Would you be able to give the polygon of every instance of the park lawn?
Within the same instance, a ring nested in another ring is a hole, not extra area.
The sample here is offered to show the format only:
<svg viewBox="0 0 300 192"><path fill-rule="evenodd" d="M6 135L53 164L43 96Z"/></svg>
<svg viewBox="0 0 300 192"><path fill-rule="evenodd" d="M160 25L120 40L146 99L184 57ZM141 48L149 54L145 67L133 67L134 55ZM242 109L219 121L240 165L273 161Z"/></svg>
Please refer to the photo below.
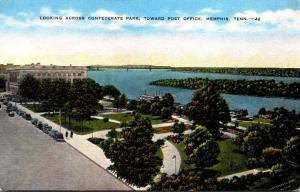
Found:
<svg viewBox="0 0 300 192"><path fill-rule="evenodd" d="M255 119L252 121L239 121L239 126L245 127L247 128L251 126L252 124L256 124L260 123L262 124L271 125L272 120L268 119L258 118L260 119Z"/></svg>
<svg viewBox="0 0 300 192"><path fill-rule="evenodd" d="M97 119L93 119L86 121L83 122L83 128L81 127L82 123L81 121L78 121L74 119L71 119L71 127L69 127L68 119L68 117L66 121L64 121L64 117L62 117L62 126L74 131L75 133L83 135L84 134L92 133L93 132L111 128L117 128L120 126L117 124L109 122L105 122L102 120ZM44 117L58 124L59 124L59 114L53 114L55 115L50 114L52 115L44 115Z"/></svg>
<svg viewBox="0 0 300 192"><path fill-rule="evenodd" d="M22 106L23 106L34 112L38 112L37 113L41 112L45 112L49 111L45 109L42 107L42 104L22 104Z"/></svg>
<svg viewBox="0 0 300 192"><path fill-rule="evenodd" d="M211 169L220 173L221 176L226 175L232 174L237 172L241 172L247 170L245 163L247 161L247 157L244 155L238 152L238 148L236 145L232 144L232 140L228 139L226 140L216 141L219 145L220 149L220 153L218 158L219 162L219 163L210 168ZM179 152L182 160L181 165L181 169L185 168L186 169L191 169L195 168L195 166L186 164L185 159L186 161L187 157L184 151L184 143L182 142L178 143L180 144L171 143L175 145Z"/></svg>
<svg viewBox="0 0 300 192"><path fill-rule="evenodd" d="M163 154L161 148L159 148L156 153L156 157L157 156L163 160Z"/></svg>
<svg viewBox="0 0 300 192"><path fill-rule="evenodd" d="M220 153L218 158L219 162L218 164L214 165L211 169L219 172L221 176L232 174L237 172L241 172L249 169L246 166L247 157L238 150L238 146L232 143L232 140L228 139L224 140L218 141L217 142L219 145L220 149Z"/></svg>
<svg viewBox="0 0 300 192"><path fill-rule="evenodd" d="M116 120L121 122L126 121L130 121L132 118L133 117L131 113L117 113L115 114L107 114L103 115L103 117L107 117L107 118ZM148 117L151 121L152 124L158 124L163 123L163 119L159 116L147 115L142 114L143 117Z"/></svg>

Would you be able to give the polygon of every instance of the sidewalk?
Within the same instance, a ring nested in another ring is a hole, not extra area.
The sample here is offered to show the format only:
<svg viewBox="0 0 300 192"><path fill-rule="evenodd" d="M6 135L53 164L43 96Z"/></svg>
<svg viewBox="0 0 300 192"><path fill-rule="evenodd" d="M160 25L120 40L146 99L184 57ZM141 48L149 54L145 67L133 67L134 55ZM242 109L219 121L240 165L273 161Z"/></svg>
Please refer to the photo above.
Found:
<svg viewBox="0 0 300 192"><path fill-rule="evenodd" d="M170 122L172 123L166 123L156 124L152 125L153 128L157 128L166 127L170 127L174 125L174 122Z"/></svg>
<svg viewBox="0 0 300 192"><path fill-rule="evenodd" d="M192 123L188 120L183 118L176 115L172 115L173 120L174 119L176 119L180 122L183 122L185 124L192 125Z"/></svg>
<svg viewBox="0 0 300 192"><path fill-rule="evenodd" d="M231 174L226 176L218 177L218 180L227 179L231 179L235 176L239 177L250 174L254 174L254 175L259 173L261 172L266 173L264 172L269 172L272 170L268 169L261 169L260 168L256 169L248 170L247 171Z"/></svg>
<svg viewBox="0 0 300 192"><path fill-rule="evenodd" d="M120 124L121 124L121 122L110 118L109 117L108 121L113 123ZM99 116L91 116L91 118L103 120L104 118L105 117Z"/></svg>

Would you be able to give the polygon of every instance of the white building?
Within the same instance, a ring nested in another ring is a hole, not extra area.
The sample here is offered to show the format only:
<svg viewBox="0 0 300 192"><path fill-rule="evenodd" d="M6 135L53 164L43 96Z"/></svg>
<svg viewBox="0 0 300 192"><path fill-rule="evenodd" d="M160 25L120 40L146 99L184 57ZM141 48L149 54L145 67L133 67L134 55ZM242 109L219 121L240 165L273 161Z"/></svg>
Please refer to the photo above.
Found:
<svg viewBox="0 0 300 192"><path fill-rule="evenodd" d="M10 68L6 70L7 74L7 78L6 91L8 91L14 94L18 93L19 84L22 79L25 75L30 74L34 76L35 78L40 79L57 79L59 78L68 80L73 81L73 79L82 79L87 78L87 67L79 66L71 66L73 65L68 66L46 65L40 65L40 63L36 63L38 64L32 64L21 66Z"/></svg>

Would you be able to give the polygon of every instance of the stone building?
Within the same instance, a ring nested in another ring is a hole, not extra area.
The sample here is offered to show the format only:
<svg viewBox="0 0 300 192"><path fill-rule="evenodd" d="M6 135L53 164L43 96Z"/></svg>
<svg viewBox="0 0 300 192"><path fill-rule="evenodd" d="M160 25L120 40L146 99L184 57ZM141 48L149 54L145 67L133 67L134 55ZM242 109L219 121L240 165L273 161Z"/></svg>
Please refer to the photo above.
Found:
<svg viewBox="0 0 300 192"><path fill-rule="evenodd" d="M7 78L6 91L8 91L14 94L18 93L19 84L22 79L25 75L30 74L34 76L35 78L40 79L55 79L60 78L68 80L73 81L73 79L82 79L87 78L87 67L79 66L71 66L73 65L68 66L46 65L40 65L40 63L36 63L38 64L32 64L11 68L10 68L6 70L7 74Z"/></svg>

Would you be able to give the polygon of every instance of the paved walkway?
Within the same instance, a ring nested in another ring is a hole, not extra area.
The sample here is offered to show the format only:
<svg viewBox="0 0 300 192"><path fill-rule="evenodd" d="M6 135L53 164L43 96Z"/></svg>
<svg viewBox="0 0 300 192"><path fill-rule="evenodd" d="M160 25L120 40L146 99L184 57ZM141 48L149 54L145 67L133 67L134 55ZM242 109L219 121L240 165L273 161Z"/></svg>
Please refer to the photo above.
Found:
<svg viewBox="0 0 300 192"><path fill-rule="evenodd" d="M172 123L166 123L156 124L152 125L153 128L157 128L166 127L170 127L174 125L174 122L170 122Z"/></svg>
<svg viewBox="0 0 300 192"><path fill-rule="evenodd" d="M231 174L226 176L218 177L218 180L227 179L232 179L234 176L239 177L250 174L254 174L254 175L259 173L261 172L266 173L264 172L269 172L272 170L268 169L261 169L260 168L256 169L248 170L247 171Z"/></svg>
<svg viewBox="0 0 300 192"><path fill-rule="evenodd" d="M113 123L120 124L121 124L121 122L110 118L109 117L108 121ZM103 120L104 118L105 117L99 116L91 116L91 118Z"/></svg>
<svg viewBox="0 0 300 192"><path fill-rule="evenodd" d="M176 115L172 115L173 120L174 119L176 119L180 122L183 122L185 124L192 125L192 123L188 120Z"/></svg>
<svg viewBox="0 0 300 192"><path fill-rule="evenodd" d="M219 131L222 133L226 136L230 137L228 138L234 139L238 137L238 136L232 133L231 133L224 131Z"/></svg>
<svg viewBox="0 0 300 192"><path fill-rule="evenodd" d="M244 131L248 128L242 126L238 126L237 129Z"/></svg>
<svg viewBox="0 0 300 192"><path fill-rule="evenodd" d="M119 109L119 111L109 112L100 113L103 115L112 114L125 113L131 113L134 111L129 110ZM113 108L111 109L115 109L117 108Z"/></svg>

